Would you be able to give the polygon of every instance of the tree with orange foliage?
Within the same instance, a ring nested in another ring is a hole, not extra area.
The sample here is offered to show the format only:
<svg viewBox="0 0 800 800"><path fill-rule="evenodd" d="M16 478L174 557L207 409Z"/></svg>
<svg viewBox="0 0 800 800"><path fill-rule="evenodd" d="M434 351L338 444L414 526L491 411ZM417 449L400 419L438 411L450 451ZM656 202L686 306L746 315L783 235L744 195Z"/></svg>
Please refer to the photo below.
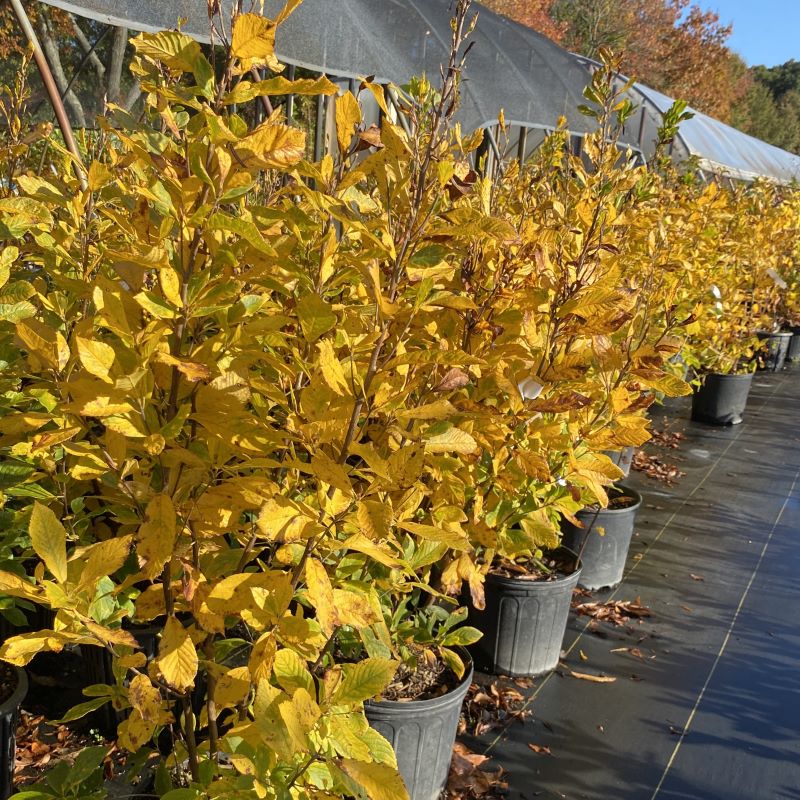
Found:
<svg viewBox="0 0 800 800"><path fill-rule="evenodd" d="M726 46L733 28L723 24L715 12L705 11L688 0L487 0L486 4L495 10L543 33L569 49L594 59L601 48L608 47L623 52L622 67L628 74L666 94L687 101L696 109L725 121L729 121L733 107L746 95L750 83L743 62Z"/></svg>
<svg viewBox="0 0 800 800"><path fill-rule="evenodd" d="M561 43L567 26L555 20L552 14L552 10L555 0L481 0L481 4L498 13L535 30L543 34L555 42Z"/></svg>

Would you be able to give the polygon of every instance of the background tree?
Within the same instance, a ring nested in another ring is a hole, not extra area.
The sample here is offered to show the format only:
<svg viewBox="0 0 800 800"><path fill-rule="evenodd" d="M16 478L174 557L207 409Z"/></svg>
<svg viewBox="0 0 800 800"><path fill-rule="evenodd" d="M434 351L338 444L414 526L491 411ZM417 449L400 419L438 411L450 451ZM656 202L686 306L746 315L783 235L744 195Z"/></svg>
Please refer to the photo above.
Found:
<svg viewBox="0 0 800 800"><path fill-rule="evenodd" d="M750 85L744 100L735 110L734 123L748 133L792 152L800 153L800 62L791 60L775 67L755 66L749 72Z"/></svg>
<svg viewBox="0 0 800 800"><path fill-rule="evenodd" d="M718 14L704 10L687 0L553 0L528 4L517 0L492 0L492 8L549 35L568 49L594 59L604 46L623 52L622 70L663 93L687 101L696 109L725 121L730 120L733 107L743 99L750 84L745 64L726 46L733 28L721 22Z"/></svg>
<svg viewBox="0 0 800 800"><path fill-rule="evenodd" d="M138 84L133 80L127 68L131 54L127 44L128 32L126 28L106 26L32 1L25 6L49 63L57 85L64 98L72 123L79 128L93 125L93 118L102 111L106 102L113 102L131 108L139 97ZM20 65L26 42L19 28L9 0L0 0L0 82L8 83ZM32 90L31 109L41 116L51 115L38 74L33 67L29 77Z"/></svg>
<svg viewBox="0 0 800 800"><path fill-rule="evenodd" d="M567 27L565 23L557 21L553 14L553 7L556 0L484 0L483 5L496 12L508 17L541 33L557 43L562 43Z"/></svg>

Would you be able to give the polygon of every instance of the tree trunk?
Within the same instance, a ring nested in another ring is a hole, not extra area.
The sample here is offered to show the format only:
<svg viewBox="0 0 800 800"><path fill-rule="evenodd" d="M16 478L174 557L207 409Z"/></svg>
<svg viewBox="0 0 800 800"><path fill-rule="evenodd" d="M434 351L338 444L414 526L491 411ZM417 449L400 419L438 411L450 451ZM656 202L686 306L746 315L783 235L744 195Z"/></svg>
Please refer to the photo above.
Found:
<svg viewBox="0 0 800 800"><path fill-rule="evenodd" d="M53 77L60 92L64 98L65 104L70 112L74 126L82 129L86 127L86 120L82 104L72 89L66 91L68 83L64 71L57 44L52 34L44 9L42 8L38 18L39 35L42 48L48 61Z"/></svg>
<svg viewBox="0 0 800 800"><path fill-rule="evenodd" d="M84 54L89 56L89 61L92 65L101 83L104 81L106 70L105 66L95 51L93 51L91 44L73 15L69 13L69 16L73 32Z"/></svg>
<svg viewBox="0 0 800 800"><path fill-rule="evenodd" d="M140 85L137 79L128 92L123 105L126 111L131 111L134 106L142 94Z"/></svg>
<svg viewBox="0 0 800 800"><path fill-rule="evenodd" d="M115 30L108 63L106 86L107 102L112 103L119 103L121 98L121 79L127 42L128 30L124 27L117 27Z"/></svg>

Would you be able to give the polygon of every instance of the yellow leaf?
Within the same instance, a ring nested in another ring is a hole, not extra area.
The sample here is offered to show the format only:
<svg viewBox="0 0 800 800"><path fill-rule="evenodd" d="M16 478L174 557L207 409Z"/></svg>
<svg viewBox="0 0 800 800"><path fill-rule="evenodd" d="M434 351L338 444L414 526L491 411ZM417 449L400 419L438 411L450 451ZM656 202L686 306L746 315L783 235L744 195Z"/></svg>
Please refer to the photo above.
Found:
<svg viewBox="0 0 800 800"><path fill-rule="evenodd" d="M242 140L236 150L237 154L248 169L266 170L271 169L287 169L300 161L305 155L306 134L298 128L267 122L257 128Z"/></svg>
<svg viewBox="0 0 800 800"><path fill-rule="evenodd" d="M100 542L90 547L88 551L88 557L81 573L78 589L86 588L93 589L97 581L101 578L112 575L123 565L129 553L133 536L122 536Z"/></svg>
<svg viewBox="0 0 800 800"><path fill-rule="evenodd" d="M42 450L54 447L55 445L63 443L75 437L83 429L76 427L64 428L47 432L34 436L31 443L31 453L35 453Z"/></svg>
<svg viewBox="0 0 800 800"><path fill-rule="evenodd" d="M357 513L357 521L362 532L370 539L377 540L388 538L392 519L392 510L388 502L367 500L358 502Z"/></svg>
<svg viewBox="0 0 800 800"><path fill-rule="evenodd" d="M421 538L445 544L452 549L461 550L468 550L472 549L469 541L465 533L422 523L417 523L405 520L398 523L399 527Z"/></svg>
<svg viewBox="0 0 800 800"><path fill-rule="evenodd" d="M303 537L304 528L315 521L301 505L279 495L278 495L267 500L262 507L257 520L257 525L260 531L271 541L293 541Z"/></svg>
<svg viewBox="0 0 800 800"><path fill-rule="evenodd" d="M214 690L214 701L218 708L231 708L246 700L250 691L251 683L250 670L246 667L237 667L229 670L217 680Z"/></svg>
<svg viewBox="0 0 800 800"><path fill-rule="evenodd" d="M368 626L380 621L381 617L372 606L366 596L355 592L342 589L333 589L333 596L334 606L340 624L350 626L357 629Z"/></svg>
<svg viewBox="0 0 800 800"><path fill-rule="evenodd" d="M311 674L307 668L306 663L295 651L288 648L283 648L276 654L273 666L274 675L281 688L289 694L294 693L297 689L302 688L310 693L314 692L314 682Z"/></svg>
<svg viewBox="0 0 800 800"><path fill-rule="evenodd" d="M134 709L126 720L120 723L118 730L118 738L119 746L130 753L135 753L145 745L150 739L155 729L155 725L143 719L141 713Z"/></svg>
<svg viewBox="0 0 800 800"><path fill-rule="evenodd" d="M256 616L262 627L276 622L287 610L293 595L292 585L288 575L278 571L257 573L241 573L230 576L214 584L206 597L204 605L207 612L222 618L226 616L241 616L245 613ZM215 631L222 633L224 629Z"/></svg>
<svg viewBox="0 0 800 800"><path fill-rule="evenodd" d="M315 293L304 295L298 302L296 310L304 338L312 343L336 326L338 319L331 306ZM335 238L333 243L335 247ZM326 249L328 245L326 241Z"/></svg>
<svg viewBox="0 0 800 800"><path fill-rule="evenodd" d="M397 568L401 566L401 562L384 546L381 546L375 543L362 534L358 533L347 538L342 544L342 548L359 552L390 568Z"/></svg>
<svg viewBox="0 0 800 800"><path fill-rule="evenodd" d="M171 498L164 494L158 494L148 504L146 510L146 517L137 534L137 544L136 549L142 573L148 578L153 579L158 576L166 563L172 556L177 534L177 520L175 510Z"/></svg>
<svg viewBox="0 0 800 800"><path fill-rule="evenodd" d="M35 319L28 319L16 323L16 333L28 351L41 360L47 365L54 369L63 369L69 359L69 348L61 334Z"/></svg>
<svg viewBox="0 0 800 800"><path fill-rule="evenodd" d="M108 383L113 383L113 379L109 377L109 372L115 360L115 352L113 348L102 342L83 338L79 336L76 338L79 357L82 364L89 373Z"/></svg>
<svg viewBox="0 0 800 800"><path fill-rule="evenodd" d="M172 304L179 308L183 308L183 301L181 297L181 281L176 271L170 267L164 267L159 272L159 281L165 297Z"/></svg>
<svg viewBox="0 0 800 800"><path fill-rule="evenodd" d="M425 443L426 451L434 453L442 453L453 452L465 455L474 453L478 448L477 442L470 434L458 428L450 428L445 432L426 439Z"/></svg>
<svg viewBox="0 0 800 800"><path fill-rule="evenodd" d="M343 759L340 766L344 773L364 789L366 795L372 800L409 800L409 796L402 779L396 769L386 764L368 763L351 759Z"/></svg>
<svg viewBox="0 0 800 800"><path fill-rule="evenodd" d="M244 72L253 67L265 65L275 72L281 72L281 65L275 56L274 50L276 25L274 21L258 14L250 13L237 15L234 23L231 44L231 55L235 58L246 63L243 67Z"/></svg>
<svg viewBox="0 0 800 800"><path fill-rule="evenodd" d="M109 628L94 622L87 618L84 622L87 629L93 636L97 640L104 646L108 644L121 645L134 648L138 646L138 643L134 636L128 631L120 628ZM96 641L91 644L97 644Z"/></svg>
<svg viewBox="0 0 800 800"><path fill-rule="evenodd" d="M73 644L89 643L90 639L80 635L64 631L43 630L10 637L0 647L0 660L6 661L17 666L25 666L38 653L47 651L54 652L61 652L66 645Z"/></svg>
<svg viewBox="0 0 800 800"><path fill-rule="evenodd" d="M140 713L142 719L155 725L159 721L161 709L161 696L159 690L153 685L148 677L144 675L135 675L131 681L128 691L128 699L134 709Z"/></svg>
<svg viewBox="0 0 800 800"><path fill-rule="evenodd" d="M320 480L338 489L350 498L353 494L353 489L346 469L324 453L320 451L313 456L310 465L310 469Z"/></svg>
<svg viewBox="0 0 800 800"><path fill-rule="evenodd" d="M453 416L458 413L456 408L447 400L441 400L426 404L417 407L399 411L396 415L401 421L421 419L426 420L442 420Z"/></svg>
<svg viewBox="0 0 800 800"><path fill-rule="evenodd" d="M32 601L41 603L43 599L42 591L31 582L12 573L6 571L0 570L0 592Z"/></svg>
<svg viewBox="0 0 800 800"><path fill-rule="evenodd" d="M258 683L253 706L254 720L263 739L279 754L285 757L290 757L299 751L304 751L307 747L306 732L300 725L294 704L287 694L267 681L263 680Z"/></svg>
<svg viewBox="0 0 800 800"><path fill-rule="evenodd" d="M339 623L331 582L323 565L317 559L309 558L305 566L305 576L308 596L317 611L317 618L324 633L330 637Z"/></svg>
<svg viewBox="0 0 800 800"><path fill-rule="evenodd" d="M29 532L33 549L45 564L50 572L59 583L64 583L67 579L66 532L51 509L35 501L30 521Z"/></svg>
<svg viewBox="0 0 800 800"><path fill-rule="evenodd" d="M253 682L257 684L261 681L267 681L270 677L276 653L277 644L274 633L270 632L266 632L256 641L252 648L248 664L248 668L252 678Z"/></svg>
<svg viewBox="0 0 800 800"><path fill-rule="evenodd" d="M319 363L321 372L326 383L333 391L340 395L345 395L349 394L349 384L343 368L334 351L332 342L328 339L320 341L317 345L319 352Z"/></svg>
<svg viewBox="0 0 800 800"><path fill-rule="evenodd" d="M343 156L348 150L354 134L355 128L361 121L362 114L357 100L349 90L335 99L335 110L337 137L340 152Z"/></svg>
<svg viewBox="0 0 800 800"><path fill-rule="evenodd" d="M177 358L167 353L162 352L156 355L156 360L160 363L175 367L179 371L191 382L208 381L211 377L211 369L205 364Z"/></svg>
<svg viewBox="0 0 800 800"><path fill-rule="evenodd" d="M315 726L321 715L321 711L318 705L306 688L300 687L293 692L291 705L292 705L293 716L297 721L305 733L310 732Z"/></svg>
<svg viewBox="0 0 800 800"><path fill-rule="evenodd" d="M170 616L167 620L159 645L159 651L156 661L160 674L166 682L177 690L183 692L193 687L198 668L198 656L189 632L175 617Z"/></svg>
<svg viewBox="0 0 800 800"><path fill-rule="evenodd" d="M126 402L120 402L106 396L97 397L84 403L80 409L81 415L101 418L113 415L122 415L132 411L131 405Z"/></svg>

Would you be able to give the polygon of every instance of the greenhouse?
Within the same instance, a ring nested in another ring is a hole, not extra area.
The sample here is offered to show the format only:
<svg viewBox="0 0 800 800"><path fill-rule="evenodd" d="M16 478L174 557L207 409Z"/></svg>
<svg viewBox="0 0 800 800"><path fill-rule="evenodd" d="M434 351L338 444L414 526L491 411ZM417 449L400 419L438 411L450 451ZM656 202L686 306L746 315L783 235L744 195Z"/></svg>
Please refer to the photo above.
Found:
<svg viewBox="0 0 800 800"><path fill-rule="evenodd" d="M487 800L526 797L734 800L798 796L800 758L795 535L800 527L800 427L796 413L800 348L800 157L626 78L622 55L603 47L595 59L575 54L539 32L466 0L219 0L8 0L19 28L19 67L0 89L0 731L0 800L265 800ZM93 90L103 99L95 116L84 99Z"/></svg>

